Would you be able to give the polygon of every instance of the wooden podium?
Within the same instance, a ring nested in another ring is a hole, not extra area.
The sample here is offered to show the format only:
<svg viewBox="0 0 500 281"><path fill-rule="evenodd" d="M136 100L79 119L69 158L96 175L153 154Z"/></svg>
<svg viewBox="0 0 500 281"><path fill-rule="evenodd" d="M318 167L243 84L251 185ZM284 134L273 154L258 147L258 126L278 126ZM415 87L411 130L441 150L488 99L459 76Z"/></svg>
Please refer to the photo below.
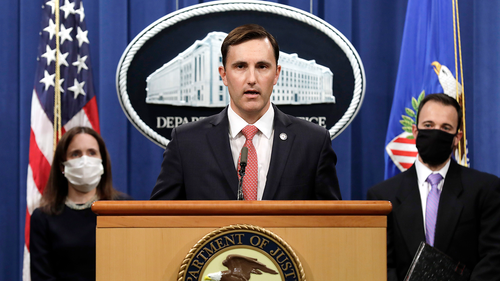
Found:
<svg viewBox="0 0 500 281"><path fill-rule="evenodd" d="M177 280L180 265L192 247L207 234L219 228L231 225L246 224L258 226L270 231L286 241L298 257L304 270L307 281L361 280L382 281L387 280L386 263L386 239L387 215L392 209L390 202L381 201L180 201L101 201L93 203L92 210L97 213L96 248L96 276L98 281L109 280Z"/></svg>

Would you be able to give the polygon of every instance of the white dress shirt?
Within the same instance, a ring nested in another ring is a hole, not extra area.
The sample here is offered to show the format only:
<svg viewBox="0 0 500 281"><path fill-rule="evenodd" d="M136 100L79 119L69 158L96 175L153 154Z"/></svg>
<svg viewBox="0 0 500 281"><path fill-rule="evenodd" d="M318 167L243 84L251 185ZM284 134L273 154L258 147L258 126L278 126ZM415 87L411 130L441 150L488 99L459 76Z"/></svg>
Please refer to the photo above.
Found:
<svg viewBox="0 0 500 281"><path fill-rule="evenodd" d="M421 201L423 216L424 229L427 231L425 228L426 207L426 203L428 195L431 189L431 185L426 180L430 174L435 173L439 173L442 177L442 179L438 185L438 190L442 191L444 184L445 178L448 171L450 165L451 159L448 161L442 169L438 171L432 171L421 162L417 156L417 160L415 161L415 165L417 176L419 189L420 193Z"/></svg>
<svg viewBox="0 0 500 281"><path fill-rule="evenodd" d="M236 170L238 170L237 167L240 153L246 140L245 136L243 135L241 131L246 125L255 125L259 130L254 137L252 141L257 153L258 163L258 189L257 200L262 200L263 195L270 163L273 142L274 128L274 110L272 104L265 114L257 121L253 124L248 124L245 120L235 113L231 106L228 107L229 131L229 135L231 150Z"/></svg>

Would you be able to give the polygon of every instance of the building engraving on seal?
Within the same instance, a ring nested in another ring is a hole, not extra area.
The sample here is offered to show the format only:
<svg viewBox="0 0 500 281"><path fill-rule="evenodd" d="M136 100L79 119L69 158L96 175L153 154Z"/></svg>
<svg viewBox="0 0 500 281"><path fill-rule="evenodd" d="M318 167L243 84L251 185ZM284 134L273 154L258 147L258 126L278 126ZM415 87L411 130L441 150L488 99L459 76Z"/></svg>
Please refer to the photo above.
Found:
<svg viewBox="0 0 500 281"><path fill-rule="evenodd" d="M147 77L146 81L147 85L146 92L147 92L146 103L198 107L225 107L229 102L229 96L227 88L224 84L217 70L222 64L222 56L220 50L223 41L228 33L214 31L207 34L203 40L196 40L194 44ZM335 103L335 96L333 96L333 72L328 68L318 64L313 60L306 60L301 58L296 54L288 54L280 51L280 57L278 63L282 67L279 79L274 87L271 99L274 104L293 105L331 103Z"/></svg>

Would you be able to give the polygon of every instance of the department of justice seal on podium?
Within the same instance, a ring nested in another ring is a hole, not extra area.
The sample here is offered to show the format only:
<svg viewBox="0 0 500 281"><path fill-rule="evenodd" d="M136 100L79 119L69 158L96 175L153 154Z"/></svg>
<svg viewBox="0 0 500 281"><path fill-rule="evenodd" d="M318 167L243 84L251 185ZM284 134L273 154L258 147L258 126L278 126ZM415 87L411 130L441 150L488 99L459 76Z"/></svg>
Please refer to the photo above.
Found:
<svg viewBox="0 0 500 281"><path fill-rule="evenodd" d="M261 227L245 224L241 225L230 225L213 231L203 237L188 253L181 265L178 276L178 281L238 281L245 280L257 281L261 280L272 281L306 281L305 273L297 256L290 246L281 238L275 234Z"/></svg>

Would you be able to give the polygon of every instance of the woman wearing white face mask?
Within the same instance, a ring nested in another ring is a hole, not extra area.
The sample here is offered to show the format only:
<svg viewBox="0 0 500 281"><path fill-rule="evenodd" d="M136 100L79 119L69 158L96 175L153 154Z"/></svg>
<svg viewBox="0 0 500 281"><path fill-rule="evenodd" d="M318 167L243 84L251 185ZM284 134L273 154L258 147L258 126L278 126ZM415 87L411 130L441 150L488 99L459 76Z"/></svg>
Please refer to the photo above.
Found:
<svg viewBox="0 0 500 281"><path fill-rule="evenodd" d="M111 167L108 153L103 140L94 130L86 127L77 127L70 130L63 135L57 146L48 181L43 194L40 207L34 211L31 217L30 240L31 280L95 280L95 238L96 216L90 209L92 203L97 200L123 199L128 197L116 191L112 186Z"/></svg>

